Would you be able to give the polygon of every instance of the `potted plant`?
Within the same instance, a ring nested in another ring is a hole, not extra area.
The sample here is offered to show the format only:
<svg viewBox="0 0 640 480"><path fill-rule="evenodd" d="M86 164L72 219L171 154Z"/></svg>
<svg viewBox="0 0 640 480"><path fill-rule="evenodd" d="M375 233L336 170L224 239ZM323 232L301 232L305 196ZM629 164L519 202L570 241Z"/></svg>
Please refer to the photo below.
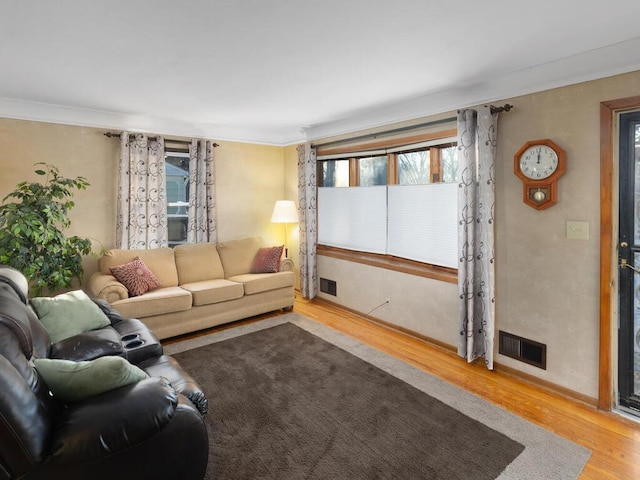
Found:
<svg viewBox="0 0 640 480"><path fill-rule="evenodd" d="M66 236L64 232L70 227L69 210L75 205L72 200L73 190L84 190L90 185L84 177L66 178L60 175L57 167L44 163L37 163L36 166L43 166L34 171L38 175L44 177L44 182L22 182L17 185L15 190L4 197L0 206L0 264L8 265L22 272L28 278L33 295L39 295L45 289L50 292L71 287L75 278L80 282L83 274L82 256L92 253L90 240L76 236Z"/></svg>

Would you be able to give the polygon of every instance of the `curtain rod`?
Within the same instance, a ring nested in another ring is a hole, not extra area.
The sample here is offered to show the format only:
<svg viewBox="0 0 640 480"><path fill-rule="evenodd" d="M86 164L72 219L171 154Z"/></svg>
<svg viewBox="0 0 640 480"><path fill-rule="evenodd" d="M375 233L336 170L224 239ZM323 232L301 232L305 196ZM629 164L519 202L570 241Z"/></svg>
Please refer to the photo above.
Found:
<svg viewBox="0 0 640 480"><path fill-rule="evenodd" d="M106 132L102 134L109 138L120 138L122 133L113 132ZM192 142L181 140L165 139L167 142L188 145ZM149 136L148 138L151 140L157 140L158 136ZM212 143L212 147L217 147L220 145L216 143ZM136 134L131 133L129 136L130 138L135 137Z"/></svg>
<svg viewBox="0 0 640 480"><path fill-rule="evenodd" d="M356 142L361 140L374 139L380 136L387 136L410 131L426 127L436 126L440 124L449 123L457 120L457 117L449 117L419 124L373 133L348 138L329 142L312 144L312 147L320 146L324 148L328 146L334 146L339 144ZM506 112L510 111L514 105L506 104L498 107L491 105L491 114Z"/></svg>

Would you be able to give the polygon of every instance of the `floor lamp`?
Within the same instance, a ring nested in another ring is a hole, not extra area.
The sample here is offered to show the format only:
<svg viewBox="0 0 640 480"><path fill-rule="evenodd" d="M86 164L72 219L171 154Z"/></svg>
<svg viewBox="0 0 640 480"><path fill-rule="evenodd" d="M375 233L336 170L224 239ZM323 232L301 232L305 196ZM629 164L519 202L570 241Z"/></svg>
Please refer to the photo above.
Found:
<svg viewBox="0 0 640 480"><path fill-rule="evenodd" d="M294 201L286 200L278 200L275 204L272 215L271 220L272 223L285 223L285 258L288 258L288 249L287 242L288 238L287 223L298 223L298 213Z"/></svg>

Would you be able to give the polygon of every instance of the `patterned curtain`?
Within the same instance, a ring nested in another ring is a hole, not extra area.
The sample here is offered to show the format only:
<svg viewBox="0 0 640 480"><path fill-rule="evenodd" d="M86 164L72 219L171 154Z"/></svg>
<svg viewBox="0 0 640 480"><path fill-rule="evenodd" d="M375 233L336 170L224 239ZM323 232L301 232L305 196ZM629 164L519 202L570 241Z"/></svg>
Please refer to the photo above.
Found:
<svg viewBox="0 0 640 480"><path fill-rule="evenodd" d="M300 254L300 282L301 292L304 298L313 299L317 294L317 264L316 260L317 234L317 208L316 197L317 193L316 182L316 151L308 144L297 146L298 158L298 199Z"/></svg>
<svg viewBox="0 0 640 480"><path fill-rule="evenodd" d="M497 142L497 113L492 115L490 106L484 106L474 110L470 109L459 111L457 120L458 138L458 242L459 258L458 277L459 299L459 331L458 354L469 362L483 356L488 369L493 370L493 356L495 313L494 211L495 203L495 154Z"/></svg>
<svg viewBox="0 0 640 480"><path fill-rule="evenodd" d="M189 147L190 158L189 163L189 204L187 238L187 243L210 242L217 242L215 191L213 148L211 141L193 139Z"/></svg>
<svg viewBox="0 0 640 480"><path fill-rule="evenodd" d="M167 215L164 146L164 139L160 137L149 138L144 134L137 134L131 138L128 132L122 132L121 143L116 232L116 248L129 249L150 249L168 246Z"/></svg>

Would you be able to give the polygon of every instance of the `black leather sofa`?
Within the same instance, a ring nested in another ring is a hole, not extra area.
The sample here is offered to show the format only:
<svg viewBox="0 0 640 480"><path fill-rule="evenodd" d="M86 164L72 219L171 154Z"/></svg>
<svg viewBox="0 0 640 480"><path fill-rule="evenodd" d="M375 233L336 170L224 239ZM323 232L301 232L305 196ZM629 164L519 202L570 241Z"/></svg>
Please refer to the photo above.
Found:
<svg viewBox="0 0 640 480"><path fill-rule="evenodd" d="M49 335L28 302L26 280L18 271L0 266L0 480L11 479L79 479L202 479L206 471L208 456L208 438L203 416L207 408L207 397L190 375L171 357L162 354L162 346L150 330L139 320L123 318L105 303L95 301L110 319L111 325L52 344ZM149 374L149 378L74 403L64 404L53 396L33 365L34 358L57 358L78 361L95 359L105 355L119 355Z"/></svg>

